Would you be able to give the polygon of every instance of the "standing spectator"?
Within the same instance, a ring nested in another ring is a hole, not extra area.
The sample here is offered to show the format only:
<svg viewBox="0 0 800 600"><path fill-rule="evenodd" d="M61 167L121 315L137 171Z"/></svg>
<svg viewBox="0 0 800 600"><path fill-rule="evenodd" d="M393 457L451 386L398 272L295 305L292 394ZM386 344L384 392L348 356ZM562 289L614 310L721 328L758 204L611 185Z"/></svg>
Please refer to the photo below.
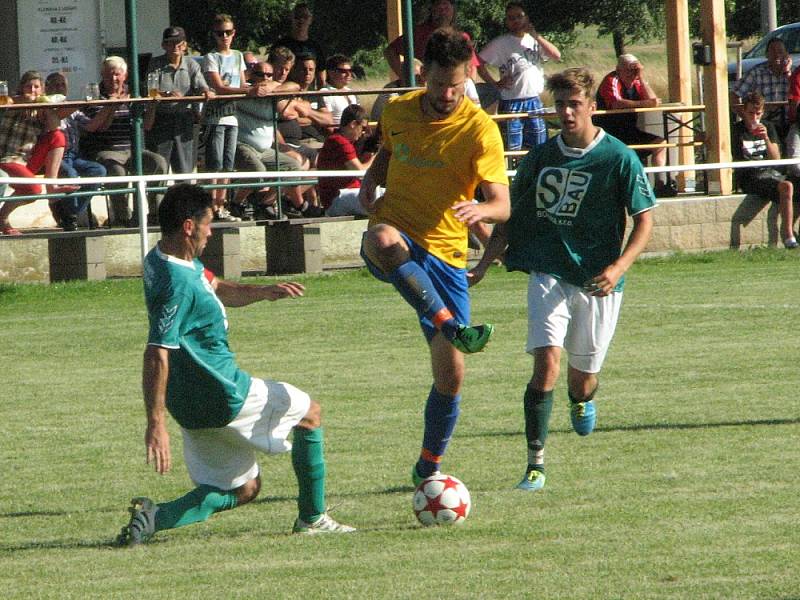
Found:
<svg viewBox="0 0 800 600"><path fill-rule="evenodd" d="M499 90L501 99L499 109L501 113L529 113L543 109L539 96L544 88L544 75L541 65L547 59L560 60L560 52L557 47L542 36L534 29L521 2L509 2L506 7L506 26L509 32L494 39L478 54L482 62L499 68L501 78L496 81L483 63L478 68L481 77ZM544 120L536 116L523 119L513 119L505 122L506 146L507 150L518 150L544 143L548 139Z"/></svg>
<svg viewBox="0 0 800 600"><path fill-rule="evenodd" d="M355 144L364 136L368 123L366 109L354 103L343 110L338 130L328 137L319 153L317 166L319 170L348 170L361 171L369 168L374 155L359 156ZM359 202L360 178L354 176L350 178L319 176L318 183L320 203L327 216L342 216L346 215L367 216L367 212ZM334 74L329 69L329 78Z"/></svg>
<svg viewBox="0 0 800 600"><path fill-rule="evenodd" d="M591 123L595 106L592 76L586 68L570 69L547 78L561 126L560 134L532 150L521 162L512 187L512 210L510 220L496 226L482 259L470 273L475 283L480 281L491 263L506 250L506 267L528 273L528 338L526 350L533 355L533 372L523 397L527 460L525 475L515 488L533 493L545 485L545 446L563 349L568 355L567 383L572 427L581 436L590 435L596 424L595 394L598 388L598 377L613 336L623 299L625 274L646 246L652 233L655 199L645 177L641 161L623 144ZM625 215L632 217L633 227L625 242Z"/></svg>
<svg viewBox="0 0 800 600"><path fill-rule="evenodd" d="M105 167L99 163L83 158L80 152L80 135L91 119L82 111L77 110L70 113L66 118L62 119L60 126L65 135L66 141L65 151L59 171L60 177L105 177L107 173ZM65 198L61 200L55 201L55 207L51 205L58 222L64 230L71 231L76 229L79 215L86 210L91 200L91 196L82 196L78 198ZM45 84L45 90L47 94L58 94L68 97L68 81L66 75L60 72L48 74ZM98 189L100 184L88 184L80 188L90 190ZM90 223L92 218L91 211L87 215Z"/></svg>
<svg viewBox="0 0 800 600"><path fill-rule="evenodd" d="M623 109L657 107L662 103L644 77L644 67L635 55L623 54L619 56L616 70L607 74L601 82L596 95L597 108L601 110L610 109ZM628 145L639 144L658 144L664 141L661 137L638 128L637 115L633 112L625 114L610 114L594 117L594 122L606 131ZM648 156L652 156L653 166L665 166L667 157L666 149L662 147L653 149L637 149L636 153L644 164ZM666 173L658 173L656 177L655 192L657 196L668 196L676 194L666 183Z"/></svg>
<svg viewBox="0 0 800 600"><path fill-rule="evenodd" d="M123 176L127 174L132 164L131 121L131 106L125 102L103 106L90 106L85 112L92 120L85 125L85 131L91 134L85 137L85 151L88 158L102 164L106 169L109 176ZM101 68L100 99L124 99L129 98L127 87L127 63L122 57L112 56L104 59ZM124 226L135 223L136 219L129 221L130 217L127 195L114 194L111 200L112 213L109 217L109 224ZM158 153L142 149L142 168L144 174L166 174L169 164ZM150 221L154 223L157 218L154 198L150 197Z"/></svg>
<svg viewBox="0 0 800 600"><path fill-rule="evenodd" d="M197 107L184 102L167 102L159 101L146 137L147 148L163 157L172 168L173 173L190 173L195 169L196 163L194 151L194 125L198 118ZM148 66L148 74L156 72L159 76L161 95L166 97L177 98L190 95L211 94L198 63L185 55L187 47L185 31L180 27L170 26L163 31L162 41L163 55L153 58Z"/></svg>
<svg viewBox="0 0 800 600"><path fill-rule="evenodd" d="M335 54L329 58L326 64L327 81L329 85L321 89L321 91L331 90L340 91L350 91L348 84L352 81L353 75L352 62L350 58L341 54ZM322 100L325 107L330 111L332 120L332 125L339 126L343 110L349 106L358 103L357 95L351 94L346 95L324 96Z"/></svg>
<svg viewBox="0 0 800 600"><path fill-rule="evenodd" d="M792 73L792 60L783 41L779 38L774 38L768 43L766 52L767 60L751 69L740 79L733 84L730 96L731 104L736 112L740 115L742 99L753 91L759 91L767 103L778 102L786 102L789 96L790 84L790 77ZM779 135L783 139L787 132L787 114L784 107L780 107L771 111L766 119L774 124ZM789 124L794 122L789 114Z"/></svg>
<svg viewBox="0 0 800 600"><path fill-rule="evenodd" d="M736 161L752 160L780 160L779 138L773 123L761 120L764 115L765 98L757 91L752 91L745 96L741 113L742 119L734 125L732 132L732 153ZM798 245L793 228L793 183L773 167L740 169L736 170L736 180L738 185L745 193L757 195L778 203L782 222L782 237L784 245L787 249L797 249Z"/></svg>
<svg viewBox="0 0 800 600"><path fill-rule="evenodd" d="M310 38L309 32L314 17L308 3L304 2L298 2L291 11L290 34L277 40L273 47L286 47L297 57L312 57L320 68L315 75L317 87L322 87L326 82L326 74L324 70L326 63L326 55L322 46L316 41Z"/></svg>
<svg viewBox="0 0 800 600"><path fill-rule="evenodd" d="M63 132L59 128L59 120L57 114L50 109L18 110L3 110L0 120L0 168L10 177L35 177L42 169L46 178L57 178L67 142ZM44 92L44 82L38 71L27 71L22 75L17 96L11 99L15 103L27 103L39 101ZM0 208L0 235L21 235L21 232L10 224L9 216L17 207L34 202L30 201L4 202ZM42 186L37 184L9 184L14 191L13 195L26 195L43 194ZM52 193L76 191L78 186L48 185L47 190Z"/></svg>
<svg viewBox="0 0 800 600"><path fill-rule="evenodd" d="M338 523L326 514L324 442L319 405L300 389L283 382L255 378L240 369L229 347L227 307L244 306L264 300L272 301L303 296L304 286L291 282L268 285L241 284L217 279L199 260L211 235L211 197L197 186L183 184L170 187L160 208L161 240L145 257L144 290L150 326L143 362L143 390L147 421L145 440L147 462L153 461L156 472L163 475L171 469L171 452L167 421L167 411L180 424L187 469L195 488L179 498L158 504L146 498L133 499L130 519L117 538L118 545L132 546L146 542L154 533L205 521L213 514L252 502L261 489L261 475L255 451L270 454L290 452L299 490L297 504L299 513L291 530L296 534L351 533L355 529Z"/></svg>
<svg viewBox="0 0 800 600"><path fill-rule="evenodd" d="M453 27L455 22L455 13L454 0L432 0L426 20L416 25L413 31L414 58L422 61L428 40L434 31L442 27ZM393 40L384 51L384 56L392 71L398 75L403 87L407 87L406 74L403 66L405 59L405 36L401 35ZM472 56L468 68L469 79L475 79L475 68L481 63L472 49ZM462 32L461 35L472 45L468 33Z"/></svg>
<svg viewBox="0 0 800 600"><path fill-rule="evenodd" d="M243 94L256 95L258 90L256 86L250 87L246 85L245 72L246 67L242 53L231 48L236 31L231 16L226 14L219 14L214 17L212 31L217 48L205 56L203 69L208 83L217 95ZM205 170L209 172L230 172L234 170L234 164L238 131L238 123L236 115L236 103L232 101L223 102L215 101L207 104L204 115L205 159ZM239 219L231 214L225 206L226 188L213 189L211 194L214 201L214 221L234 221ZM212 183L229 183L228 179L212 180Z"/></svg>

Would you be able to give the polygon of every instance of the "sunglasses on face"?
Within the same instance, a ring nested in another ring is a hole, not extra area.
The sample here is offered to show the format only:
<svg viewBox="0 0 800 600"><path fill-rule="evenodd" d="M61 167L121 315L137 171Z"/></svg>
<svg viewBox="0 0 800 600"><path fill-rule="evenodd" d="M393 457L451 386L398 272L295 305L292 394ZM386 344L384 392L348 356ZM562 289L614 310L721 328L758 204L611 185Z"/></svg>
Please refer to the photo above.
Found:
<svg viewBox="0 0 800 600"><path fill-rule="evenodd" d="M252 71L252 76L256 78L264 78L271 79L273 76L273 72Z"/></svg>
<svg viewBox="0 0 800 600"><path fill-rule="evenodd" d="M348 75L352 76L354 71L350 68L337 68L333 70L344 75Z"/></svg>
<svg viewBox="0 0 800 600"><path fill-rule="evenodd" d="M233 35L235 30L233 29L229 29L225 30L214 30L213 32L215 36L220 37L226 37L231 36Z"/></svg>

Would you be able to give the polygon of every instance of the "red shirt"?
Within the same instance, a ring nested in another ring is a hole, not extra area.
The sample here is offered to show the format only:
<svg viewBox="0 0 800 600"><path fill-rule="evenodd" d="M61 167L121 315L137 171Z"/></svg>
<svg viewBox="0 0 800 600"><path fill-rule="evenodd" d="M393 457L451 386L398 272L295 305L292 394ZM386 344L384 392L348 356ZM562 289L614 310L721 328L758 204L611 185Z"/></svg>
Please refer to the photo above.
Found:
<svg viewBox="0 0 800 600"><path fill-rule="evenodd" d="M430 37L437 28L427 21L415 25L413 37L415 58L423 61L425 48ZM388 45L400 55L405 55L405 38L402 34ZM480 65L480 61L477 56L473 48L472 53L471 66L476 67ZM472 46L470 35L463 31L463 36Z"/></svg>
<svg viewBox="0 0 800 600"><path fill-rule="evenodd" d="M792 73L790 77L788 90L789 110L789 115L790 123L794 123L796 118L797 109L795 103L800 102L800 67L797 67Z"/></svg>
<svg viewBox="0 0 800 600"><path fill-rule="evenodd" d="M334 133L327 138L318 155L317 170L343 170L347 168L344 164L358 157L353 143L339 133ZM354 176L350 178L342 177L318 177L318 184L320 200L323 208L327 209L338 194L340 189L360 187L360 179Z"/></svg>

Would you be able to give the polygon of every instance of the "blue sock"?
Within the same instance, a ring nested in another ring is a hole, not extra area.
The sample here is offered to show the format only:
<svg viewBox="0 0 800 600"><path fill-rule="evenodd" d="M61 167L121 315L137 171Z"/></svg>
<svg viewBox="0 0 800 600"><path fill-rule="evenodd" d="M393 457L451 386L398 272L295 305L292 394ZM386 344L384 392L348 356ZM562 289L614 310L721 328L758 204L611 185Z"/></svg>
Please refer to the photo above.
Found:
<svg viewBox="0 0 800 600"><path fill-rule="evenodd" d="M423 477L428 477L435 471L439 470L439 465L454 430L460 411L460 394L454 397L440 393L432 386L425 408L425 422L423 444L419 460L416 465L417 474Z"/></svg>
<svg viewBox="0 0 800 600"><path fill-rule="evenodd" d="M459 324L444 303L426 272L416 263L409 260L388 274L388 278L401 295L416 311L429 319L449 340L455 337Z"/></svg>

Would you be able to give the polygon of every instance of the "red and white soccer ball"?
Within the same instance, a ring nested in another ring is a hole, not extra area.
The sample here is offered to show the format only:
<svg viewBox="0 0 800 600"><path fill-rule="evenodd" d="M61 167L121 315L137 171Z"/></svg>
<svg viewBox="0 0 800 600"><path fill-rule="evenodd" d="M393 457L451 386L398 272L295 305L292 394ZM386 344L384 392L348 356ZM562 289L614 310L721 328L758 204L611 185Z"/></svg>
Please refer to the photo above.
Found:
<svg viewBox="0 0 800 600"><path fill-rule="evenodd" d="M416 517L424 526L461 524L465 521L469 514L471 507L471 501L470 494L466 486L458 479L450 475L442 474L436 474L422 481L416 489L413 498L413 506Z"/></svg>

